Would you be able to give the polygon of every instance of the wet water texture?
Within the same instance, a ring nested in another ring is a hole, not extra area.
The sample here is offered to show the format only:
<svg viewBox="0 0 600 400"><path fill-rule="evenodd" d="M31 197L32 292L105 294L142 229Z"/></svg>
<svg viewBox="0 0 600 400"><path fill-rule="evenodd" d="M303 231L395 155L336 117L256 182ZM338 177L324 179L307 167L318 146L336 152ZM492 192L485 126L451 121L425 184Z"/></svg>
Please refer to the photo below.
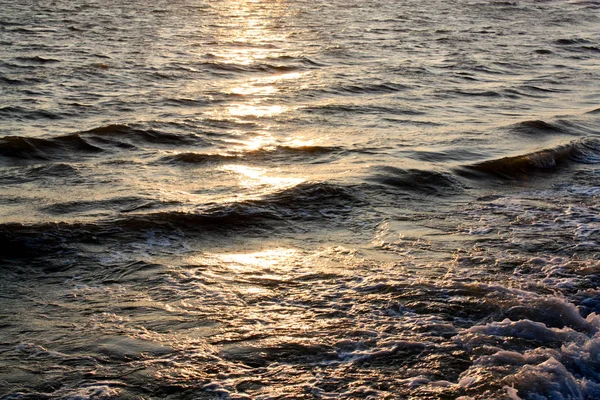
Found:
<svg viewBox="0 0 600 400"><path fill-rule="evenodd" d="M600 399L600 85L600 3L592 1L367 1L241 0L157 2L102 0L0 2L0 376L0 399L513 399Z"/></svg>

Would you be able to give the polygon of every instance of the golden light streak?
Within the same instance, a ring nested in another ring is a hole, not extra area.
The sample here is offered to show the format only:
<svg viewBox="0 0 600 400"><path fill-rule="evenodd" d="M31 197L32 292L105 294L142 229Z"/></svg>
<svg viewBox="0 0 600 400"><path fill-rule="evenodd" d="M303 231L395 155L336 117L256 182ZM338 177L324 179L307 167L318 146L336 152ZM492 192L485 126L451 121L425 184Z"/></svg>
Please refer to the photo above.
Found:
<svg viewBox="0 0 600 400"><path fill-rule="evenodd" d="M228 107L227 112L232 116L240 117L244 117L251 116L259 118L266 117L271 117L285 112L289 109L286 107L277 105L269 106L265 106L249 104L236 104Z"/></svg>
<svg viewBox="0 0 600 400"><path fill-rule="evenodd" d="M269 175L267 170L263 168L253 167L242 165L226 165L222 169L238 175L239 183L240 185L248 188L267 187L269 188L269 192L277 191L292 187L304 182L304 179L296 177L280 177Z"/></svg>

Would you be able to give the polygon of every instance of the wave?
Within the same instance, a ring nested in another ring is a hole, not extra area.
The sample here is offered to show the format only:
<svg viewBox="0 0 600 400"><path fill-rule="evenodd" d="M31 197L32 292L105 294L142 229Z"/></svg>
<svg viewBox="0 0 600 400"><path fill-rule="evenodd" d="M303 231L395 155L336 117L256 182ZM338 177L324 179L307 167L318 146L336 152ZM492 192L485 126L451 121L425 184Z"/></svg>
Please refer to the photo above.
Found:
<svg viewBox="0 0 600 400"><path fill-rule="evenodd" d="M300 64L309 67L321 67L325 65L325 64L315 61L307 57L298 57L287 55L280 55L275 57L268 57L267 60L278 61L288 62L292 62Z"/></svg>
<svg viewBox="0 0 600 400"><path fill-rule="evenodd" d="M359 200L350 188L327 183L313 182L307 182L257 199L220 205L197 212L169 211L140 214L134 214L125 218L110 222L111 225L134 230L141 229L162 228L175 229L187 232L196 232L208 229L225 230L254 228L267 225L271 222L293 220L323 218L322 209L327 208L329 217L337 209L346 211L348 204L357 204Z"/></svg>
<svg viewBox="0 0 600 400"><path fill-rule="evenodd" d="M246 65L242 64L217 62L204 62L199 66L212 72L220 73L255 73L259 72L266 73L284 73L295 72L301 69L301 66L279 65L264 63Z"/></svg>
<svg viewBox="0 0 600 400"><path fill-rule="evenodd" d="M526 97L531 98L537 99L542 98L549 98L551 94L559 92L558 90L544 90L546 89L530 86L523 86L518 89L512 88L508 88L503 91L507 97L514 98Z"/></svg>
<svg viewBox="0 0 600 400"><path fill-rule="evenodd" d="M231 233L237 231L265 229L267 221L278 220L277 214L273 211L251 208L240 204L228 207L200 213L178 211L167 211L135 214L90 222L60 222L32 224L28 225L15 223L0 224L0 259L27 258L42 257L52 253L70 251L80 243L100 243L104 240L117 240L121 243L144 241L148 232L182 232L192 236L207 233L213 235L218 232Z"/></svg>
<svg viewBox="0 0 600 400"><path fill-rule="evenodd" d="M208 103L208 101L200 99L184 98L169 98L165 100L165 103L169 105L189 107L197 107L206 106Z"/></svg>
<svg viewBox="0 0 600 400"><path fill-rule="evenodd" d="M163 207L169 205L177 205L180 203L175 201L167 202L162 201L158 202L148 198L131 196L119 197L101 200L87 201L78 200L52 204L41 209L41 211L58 216L62 215L82 213L87 213L93 210L98 210L117 211L123 213L127 213L147 209Z"/></svg>
<svg viewBox="0 0 600 400"><path fill-rule="evenodd" d="M237 161L240 157L236 155L216 154L207 154L201 153L187 152L163 157L158 161L171 164L197 164L201 165L214 164L224 163L230 161Z"/></svg>
<svg viewBox="0 0 600 400"><path fill-rule="evenodd" d="M98 153L108 150L106 146L119 149L134 149L143 144L180 145L201 145L206 143L205 139L189 133L183 135L151 129L144 129L123 125L115 124L103 126L86 131L48 138L31 138L19 136L7 136L0 138L0 157L16 160L54 160L73 157L72 156Z"/></svg>
<svg viewBox="0 0 600 400"><path fill-rule="evenodd" d="M580 52L600 52L600 47L593 42L587 39L583 38L573 38L569 39L560 39L555 41L554 44L562 47L571 51Z"/></svg>
<svg viewBox="0 0 600 400"><path fill-rule="evenodd" d="M66 183L66 179L76 179L80 178L80 174L77 168L65 163L50 163L52 164L35 165L37 166L26 168L20 168L16 171L12 168L0 172L0 184L20 184L46 178L60 178L62 183Z"/></svg>
<svg viewBox="0 0 600 400"><path fill-rule="evenodd" d="M352 114L378 114L401 115L423 115L426 113L412 109L403 109L381 106L360 105L344 104L324 104L326 105L304 107L302 110L308 113L313 113L326 115L341 114L347 113Z"/></svg>
<svg viewBox="0 0 600 400"><path fill-rule="evenodd" d="M554 41L555 44L564 46L579 45L585 44L589 44L593 43L589 40L584 38L571 38L569 39L559 39Z"/></svg>
<svg viewBox="0 0 600 400"><path fill-rule="evenodd" d="M293 187L270 195L264 198L252 202L259 205L283 207L292 210L319 210L324 206L331 206L340 207L345 209L349 204L356 204L361 202L358 198L354 187L347 187L334 184L318 182L306 182Z"/></svg>
<svg viewBox="0 0 600 400"><path fill-rule="evenodd" d="M0 138L0 157L25 160L48 160L63 157L70 155L74 152L79 153L97 153L103 150L87 141L79 134L69 134L71 135L60 136L48 139L36 138L29 138L18 136L9 136Z"/></svg>
<svg viewBox="0 0 600 400"><path fill-rule="evenodd" d="M400 91L405 90L409 87L401 84L387 83L382 83L378 84L365 84L347 85L338 87L334 87L326 91L335 94L348 94L352 95L359 94L383 94L399 92Z"/></svg>
<svg viewBox="0 0 600 400"><path fill-rule="evenodd" d="M0 259L16 257L25 258L41 256L54 252L70 250L79 243L98 242L105 239L116 240L122 243L146 240L148 232L175 232L196 237L205 234L229 234L237 232L250 233L256 232L263 234L265 230L284 228L296 229L290 222L304 222L328 220L351 213L351 206L361 203L353 189L327 183L307 182L258 199L218 205L198 211L167 210L151 211L155 208L174 205L175 203L166 204L143 198L127 197L91 202L76 201L49 206L45 211L57 215L63 214L67 211L76 213L110 207L121 212L117 217L98 219L94 221L76 222L52 222L33 224L5 223L0 225Z"/></svg>
<svg viewBox="0 0 600 400"><path fill-rule="evenodd" d="M344 152L343 148L334 146L330 147L326 146L276 146L274 147L261 149L242 153L222 154L215 154L188 152L171 155L163 157L158 161L171 164L190 164L203 165L218 164L232 162L256 162L279 161L284 157L287 161L291 158L305 159L310 158L319 158L323 156Z"/></svg>
<svg viewBox="0 0 600 400"><path fill-rule="evenodd" d="M502 97L502 94L499 92L491 90L451 90L446 93L453 95L471 97Z"/></svg>
<svg viewBox="0 0 600 400"><path fill-rule="evenodd" d="M511 126L511 130L518 133L533 134L561 134L566 133L566 130L557 125L545 122L541 120L527 120L529 121L524 121Z"/></svg>
<svg viewBox="0 0 600 400"><path fill-rule="evenodd" d="M549 149L545 149L526 154L485 161L476 164L468 165L457 171L457 173L463 176L474 178L484 175L490 175L506 179L516 179L528 176L536 173L553 171L560 167L573 163L593 164L600 163L600 140L591 138L587 138Z"/></svg>
<svg viewBox="0 0 600 400"><path fill-rule="evenodd" d="M185 136L167 132L160 131L153 129L144 129L122 124L111 124L80 132L79 134L92 139L101 141L109 138L129 142L130 144L141 143L176 145L197 144L199 139L191 135Z"/></svg>
<svg viewBox="0 0 600 400"><path fill-rule="evenodd" d="M529 120L514 124L508 127L509 131L519 134L524 134L530 136L549 135L553 135L590 136L594 136L598 134L598 128L592 122L576 121L572 121L564 119L559 119L550 123L540 120Z"/></svg>
<svg viewBox="0 0 600 400"><path fill-rule="evenodd" d="M15 59L16 61L28 64L32 64L41 65L47 64L56 63L60 62L60 60L51 58L47 58L39 56L33 56L29 57L16 57Z"/></svg>
<svg viewBox="0 0 600 400"><path fill-rule="evenodd" d="M365 82L349 83L332 82L325 85L310 87L298 88L297 92L297 96L309 100L314 104L314 99L327 99L331 100L331 96L342 97L351 97L359 95L381 95L392 94L409 90L415 86L389 82L379 83L370 83ZM329 106L330 104L325 105L321 105L302 107L305 109L313 109L317 110L320 108ZM372 110L376 113L381 109L388 109L388 107L376 106L372 106ZM215 92L215 98L222 98L224 93L222 92ZM340 107L346 108L356 107L356 105L341 104ZM244 95L227 93L228 96L235 97L244 97ZM368 110L363 112L369 112Z"/></svg>
<svg viewBox="0 0 600 400"><path fill-rule="evenodd" d="M204 118L201 122L202 126L209 128L213 128L225 131L228 130L237 130L252 131L261 127L256 122L242 121L232 119L222 118L221 119L215 118Z"/></svg>
<svg viewBox="0 0 600 400"><path fill-rule="evenodd" d="M548 93L559 93L564 91L562 90L550 88L544 88L539 86L533 85L523 85L522 88L529 91L539 92Z"/></svg>
<svg viewBox="0 0 600 400"><path fill-rule="evenodd" d="M379 172L370 177L369 180L392 187L418 193L433 195L450 194L462 191L462 185L455 177L450 174L442 172L416 169L404 169L388 166L378 168Z"/></svg>
<svg viewBox="0 0 600 400"><path fill-rule="evenodd" d="M49 111L45 110L33 109L27 109L22 107L14 106L8 106L0 108L0 119L21 120L38 120L42 119L57 120L63 118L63 116L59 114ZM21 81L10 80L8 83L11 85L18 85L27 84L27 82Z"/></svg>
<svg viewBox="0 0 600 400"><path fill-rule="evenodd" d="M475 159L480 154L473 150L465 148L456 148L446 151L432 151L416 150L410 151L409 156L414 159L422 161L431 162L436 162L457 161L469 159Z"/></svg>
<svg viewBox="0 0 600 400"><path fill-rule="evenodd" d="M27 83L22 80L18 79L14 79L1 75L0 76L0 83L10 85L23 85Z"/></svg>
<svg viewBox="0 0 600 400"><path fill-rule="evenodd" d="M44 81L41 79L30 77L29 78L21 77L18 79L9 77L2 75L0 75L0 83L8 85L17 86L23 86L33 84L41 83ZM3 110L9 107L5 107L1 109Z"/></svg>

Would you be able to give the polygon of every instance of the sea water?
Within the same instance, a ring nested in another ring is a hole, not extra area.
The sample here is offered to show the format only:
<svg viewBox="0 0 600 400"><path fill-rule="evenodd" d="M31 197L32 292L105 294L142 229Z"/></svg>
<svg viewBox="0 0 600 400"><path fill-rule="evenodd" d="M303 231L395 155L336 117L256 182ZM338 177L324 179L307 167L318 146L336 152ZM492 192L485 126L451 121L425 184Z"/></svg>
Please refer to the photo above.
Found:
<svg viewBox="0 0 600 400"><path fill-rule="evenodd" d="M531 0L334 1L308 0L184 0L174 1L104 0L0 1L0 399L459 399L600 399L600 127L600 5L597 1Z"/></svg>

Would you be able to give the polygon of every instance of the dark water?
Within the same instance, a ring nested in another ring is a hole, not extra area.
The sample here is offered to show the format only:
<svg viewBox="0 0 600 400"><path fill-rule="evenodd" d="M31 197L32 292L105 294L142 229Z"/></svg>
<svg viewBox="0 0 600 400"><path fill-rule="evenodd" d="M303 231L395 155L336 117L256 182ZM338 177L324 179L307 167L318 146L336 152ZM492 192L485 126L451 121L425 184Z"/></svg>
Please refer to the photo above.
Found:
<svg viewBox="0 0 600 400"><path fill-rule="evenodd" d="M596 1L326 1L171 1L63 0L45 2L0 0L0 357L0 399L356 399L600 399L600 84L600 4Z"/></svg>

